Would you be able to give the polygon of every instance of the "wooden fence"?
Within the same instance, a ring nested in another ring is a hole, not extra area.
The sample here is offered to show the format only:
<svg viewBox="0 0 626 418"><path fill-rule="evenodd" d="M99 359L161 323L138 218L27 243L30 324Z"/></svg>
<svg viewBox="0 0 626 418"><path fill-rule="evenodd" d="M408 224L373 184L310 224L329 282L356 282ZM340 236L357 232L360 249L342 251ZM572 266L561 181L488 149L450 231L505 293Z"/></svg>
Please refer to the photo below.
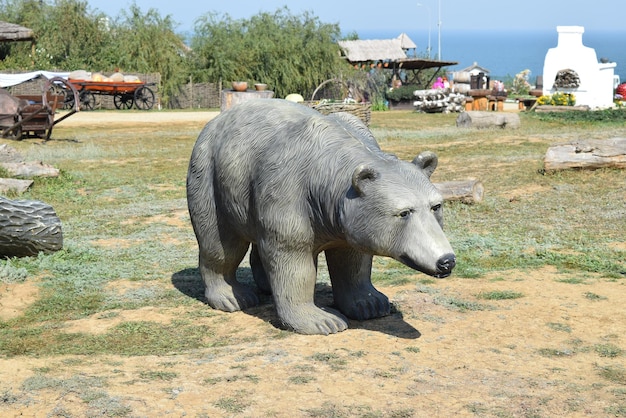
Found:
<svg viewBox="0 0 626 418"><path fill-rule="evenodd" d="M178 93L171 97L166 105L162 104L161 93L159 89L161 78L160 73L152 73L150 74L132 74L139 77L155 94L155 104L154 109L159 109L162 107L166 107L170 109L219 109L221 105L221 83L189 83L182 85ZM46 80L42 77L7 88L8 92L13 95L38 95L42 94L42 90ZM113 101L113 96L96 94L96 102L95 109L115 109Z"/></svg>

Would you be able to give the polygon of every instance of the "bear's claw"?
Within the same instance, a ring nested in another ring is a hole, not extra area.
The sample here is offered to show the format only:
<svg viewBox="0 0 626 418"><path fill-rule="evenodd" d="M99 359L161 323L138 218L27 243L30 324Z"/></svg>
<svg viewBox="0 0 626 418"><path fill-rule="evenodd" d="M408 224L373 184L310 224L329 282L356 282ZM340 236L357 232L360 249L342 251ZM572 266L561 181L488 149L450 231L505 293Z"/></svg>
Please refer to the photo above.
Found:
<svg viewBox="0 0 626 418"><path fill-rule="evenodd" d="M259 305L259 299L252 289L242 285L234 287L228 286L222 286L210 290L207 288L205 292L205 296L209 305L213 308L228 312L232 312L242 310Z"/></svg>
<svg viewBox="0 0 626 418"><path fill-rule="evenodd" d="M306 304L298 307L289 309L287 312L279 312L279 316L284 326L289 329L302 334L312 334L327 335L337 333L348 329L348 321L342 314L334 310L327 308L321 309L313 304Z"/></svg>

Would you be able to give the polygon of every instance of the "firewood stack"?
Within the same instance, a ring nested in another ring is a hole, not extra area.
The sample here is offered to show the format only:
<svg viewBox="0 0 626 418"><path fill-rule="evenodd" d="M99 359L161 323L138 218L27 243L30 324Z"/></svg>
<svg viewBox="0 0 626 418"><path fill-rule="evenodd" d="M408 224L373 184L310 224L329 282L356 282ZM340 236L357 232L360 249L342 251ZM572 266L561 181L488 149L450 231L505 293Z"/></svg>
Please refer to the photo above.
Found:
<svg viewBox="0 0 626 418"><path fill-rule="evenodd" d="M433 113L450 113L464 111L466 96L460 93L451 92L450 90L434 89L429 90L416 90L414 93L416 100L414 106L418 112Z"/></svg>
<svg viewBox="0 0 626 418"><path fill-rule="evenodd" d="M575 70L569 69L565 69L557 72L557 74L555 78L554 87L559 88L572 89L580 87L580 79L578 75Z"/></svg>

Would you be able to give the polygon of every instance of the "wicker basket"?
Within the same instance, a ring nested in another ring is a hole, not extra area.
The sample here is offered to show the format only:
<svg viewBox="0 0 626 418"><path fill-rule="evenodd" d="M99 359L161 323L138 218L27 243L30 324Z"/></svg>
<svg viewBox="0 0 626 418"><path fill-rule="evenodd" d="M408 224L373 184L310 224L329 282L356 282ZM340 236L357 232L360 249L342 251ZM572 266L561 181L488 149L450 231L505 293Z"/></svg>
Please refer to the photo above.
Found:
<svg viewBox="0 0 626 418"><path fill-rule="evenodd" d="M327 115L332 113L343 112L349 113L354 115L361 119L366 126L369 126L371 118L371 103L348 103L336 102L338 103L330 102L308 101L305 104L317 110L322 114Z"/></svg>

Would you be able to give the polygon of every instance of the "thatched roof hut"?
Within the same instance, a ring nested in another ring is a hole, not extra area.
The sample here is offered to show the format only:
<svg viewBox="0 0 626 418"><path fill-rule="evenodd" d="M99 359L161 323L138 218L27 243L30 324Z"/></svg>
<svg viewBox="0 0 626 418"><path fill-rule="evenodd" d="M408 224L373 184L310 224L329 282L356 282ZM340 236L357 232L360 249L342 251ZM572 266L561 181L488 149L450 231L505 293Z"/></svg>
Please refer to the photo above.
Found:
<svg viewBox="0 0 626 418"><path fill-rule="evenodd" d="M0 42L28 41L34 41L34 32L30 29L19 25L6 22L0 20Z"/></svg>
<svg viewBox="0 0 626 418"><path fill-rule="evenodd" d="M390 39L366 40L361 40L339 41L338 43L342 50L345 56L349 62L384 61L393 61L407 58L406 50L415 49L417 45L404 33L396 38Z"/></svg>
<svg viewBox="0 0 626 418"><path fill-rule="evenodd" d="M408 83L430 85L435 76L436 71L429 75L425 82L420 78L420 74L423 70L434 69L438 72L442 67L457 65L459 62L417 58L415 52L416 44L403 32L398 37L391 39L338 41L342 56L349 63L357 68L372 68L376 66L391 70L393 79L403 79L402 72L407 76L402 80Z"/></svg>

